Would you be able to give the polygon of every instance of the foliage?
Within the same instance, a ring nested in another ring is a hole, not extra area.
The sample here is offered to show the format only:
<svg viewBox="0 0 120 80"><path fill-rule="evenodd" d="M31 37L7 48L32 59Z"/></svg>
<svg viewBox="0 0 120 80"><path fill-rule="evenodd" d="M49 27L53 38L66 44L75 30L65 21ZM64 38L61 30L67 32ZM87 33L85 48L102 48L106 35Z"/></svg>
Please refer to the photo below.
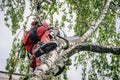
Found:
<svg viewBox="0 0 120 80"><path fill-rule="evenodd" d="M5 11L6 11L4 21L5 19L6 25L6 26L10 28L13 34L15 34L17 29L21 28L20 27L19 23L23 21L23 16L25 5L25 1L23 0L2 0L1 9Z"/></svg>
<svg viewBox="0 0 120 80"><path fill-rule="evenodd" d="M53 26L61 28L65 28L66 27L70 29L74 29L76 35L81 36L88 30L91 25L91 23L97 19L100 15L106 2L106 0L98 1L100 0L65 0L61 1L59 0L55 0L57 1L52 4L44 4L40 10L39 11L39 16L41 21L46 19L50 21L50 25ZM103 80L107 79L105 78L109 78L115 80L116 80L120 79L120 64L120 57L118 56L106 54L100 54L89 52L82 52L79 54L77 54L74 60L76 63L73 65L77 68L80 66L85 66L82 68L82 80L87 79L85 78L92 80L96 80L100 78ZM105 18L100 25L100 26L96 31L88 40L89 43L96 43L105 45L118 46L120 45L120 40L118 35L115 30L115 24L117 17L118 19L120 15L115 12L116 10L117 12L120 8L120 4L119 0L115 0L114 3L111 3L110 8ZM1 4L0 8L6 12L5 14L5 18L6 26L11 29L11 30L13 34L17 34L16 32L21 26L20 22L24 21L23 20L23 16L25 8L25 4L28 4L26 0L26 3L25 0L2 0L2 4ZM19 57L18 59L18 54L19 54L18 50L20 47L20 45L19 45L21 41L17 38L16 36L13 42L13 48L11 51L10 56L7 61L7 65L6 68L9 72L10 77L11 75L11 80L12 80L12 76L13 72L15 72L19 65L19 69L21 73L25 73L25 74L29 72L28 66L29 66L27 57L24 63L23 62ZM33 14L36 14L36 7L34 0L30 0L30 7L31 13L33 10ZM64 80L68 80L67 76L64 72L63 75ZM26 53L22 47L21 51L21 55L22 54L26 55ZM24 26L23 32L24 30L25 32L27 22L25 22L23 26ZM36 1L40 2L43 0L37 0ZM58 77L57 80L60 80L60 77ZM34 16L34 19L36 19L36 16ZM86 64L89 63L90 63L90 65ZM53 17L56 16L58 17Z"/></svg>

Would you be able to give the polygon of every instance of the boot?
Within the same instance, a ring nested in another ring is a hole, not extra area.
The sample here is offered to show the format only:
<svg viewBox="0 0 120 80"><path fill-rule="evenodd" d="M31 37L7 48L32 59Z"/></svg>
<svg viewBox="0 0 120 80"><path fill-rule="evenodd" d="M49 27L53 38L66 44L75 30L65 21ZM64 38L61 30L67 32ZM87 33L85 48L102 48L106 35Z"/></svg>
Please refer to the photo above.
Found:
<svg viewBox="0 0 120 80"><path fill-rule="evenodd" d="M57 43L53 41L46 43L42 45L39 47L38 46L38 50L35 52L35 56L38 57L44 54L46 54L55 49L56 49L57 45Z"/></svg>

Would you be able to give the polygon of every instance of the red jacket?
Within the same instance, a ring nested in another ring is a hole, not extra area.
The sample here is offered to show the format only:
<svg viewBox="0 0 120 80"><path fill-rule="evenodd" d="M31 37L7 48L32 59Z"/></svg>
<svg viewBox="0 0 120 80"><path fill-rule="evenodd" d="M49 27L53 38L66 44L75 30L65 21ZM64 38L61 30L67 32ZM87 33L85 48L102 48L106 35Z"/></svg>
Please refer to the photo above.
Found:
<svg viewBox="0 0 120 80"><path fill-rule="evenodd" d="M24 43L25 48L27 51L28 52L32 54L32 58L30 59L30 63L31 69L32 67L34 71L36 67L40 65L41 61L40 63L40 60L39 60L34 56L34 52L33 54L32 51L33 47L37 45L37 44L32 41L29 37L32 30L28 31L25 35L23 41L23 45ZM37 36L39 39L39 41L45 43L50 41L49 32L50 34L48 27L46 27L40 26L42 27L38 27L37 30Z"/></svg>
<svg viewBox="0 0 120 80"><path fill-rule="evenodd" d="M37 30L37 36L39 39L39 41L45 43L50 41L49 32L48 28L41 26L42 27L38 27ZM31 31L28 31L25 35L23 41L24 46L25 44L25 50L26 48L27 52L31 53L31 51L32 47L36 44L29 38Z"/></svg>

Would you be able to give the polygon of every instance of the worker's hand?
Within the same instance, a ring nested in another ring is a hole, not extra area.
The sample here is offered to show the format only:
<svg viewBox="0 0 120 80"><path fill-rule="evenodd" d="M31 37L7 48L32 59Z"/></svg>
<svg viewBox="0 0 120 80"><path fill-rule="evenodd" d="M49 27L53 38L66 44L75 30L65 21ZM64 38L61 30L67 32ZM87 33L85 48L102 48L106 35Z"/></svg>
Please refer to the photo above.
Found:
<svg viewBox="0 0 120 80"><path fill-rule="evenodd" d="M60 33L58 28L52 27L51 27L49 31L50 31L49 37L50 36L52 38L56 38Z"/></svg>
<svg viewBox="0 0 120 80"><path fill-rule="evenodd" d="M50 32L49 37L51 38L55 38L55 36L54 32Z"/></svg>
<svg viewBox="0 0 120 80"><path fill-rule="evenodd" d="M37 4L37 10L41 10L40 9L42 5L42 2L41 2Z"/></svg>

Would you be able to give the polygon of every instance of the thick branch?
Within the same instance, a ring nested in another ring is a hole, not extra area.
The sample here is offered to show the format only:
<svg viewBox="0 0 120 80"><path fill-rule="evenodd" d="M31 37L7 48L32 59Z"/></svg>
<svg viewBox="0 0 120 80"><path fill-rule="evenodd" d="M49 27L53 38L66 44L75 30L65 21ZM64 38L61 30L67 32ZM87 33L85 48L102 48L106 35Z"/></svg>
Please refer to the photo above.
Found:
<svg viewBox="0 0 120 80"><path fill-rule="evenodd" d="M97 29L100 23L101 23L105 16L109 8L110 4L112 1L113 0L107 0L107 1L102 12L100 16L97 20L98 21L93 22L91 25L91 26L85 34L81 37L83 42L90 37L92 33L96 30L96 27Z"/></svg>
<svg viewBox="0 0 120 80"><path fill-rule="evenodd" d="M67 51L67 54L68 52L67 57L70 57L77 52L84 51L90 51L100 53L110 53L118 55L120 55L120 47L113 47L100 45L91 44L83 43L81 44L80 44L74 47L70 47L72 48Z"/></svg>

